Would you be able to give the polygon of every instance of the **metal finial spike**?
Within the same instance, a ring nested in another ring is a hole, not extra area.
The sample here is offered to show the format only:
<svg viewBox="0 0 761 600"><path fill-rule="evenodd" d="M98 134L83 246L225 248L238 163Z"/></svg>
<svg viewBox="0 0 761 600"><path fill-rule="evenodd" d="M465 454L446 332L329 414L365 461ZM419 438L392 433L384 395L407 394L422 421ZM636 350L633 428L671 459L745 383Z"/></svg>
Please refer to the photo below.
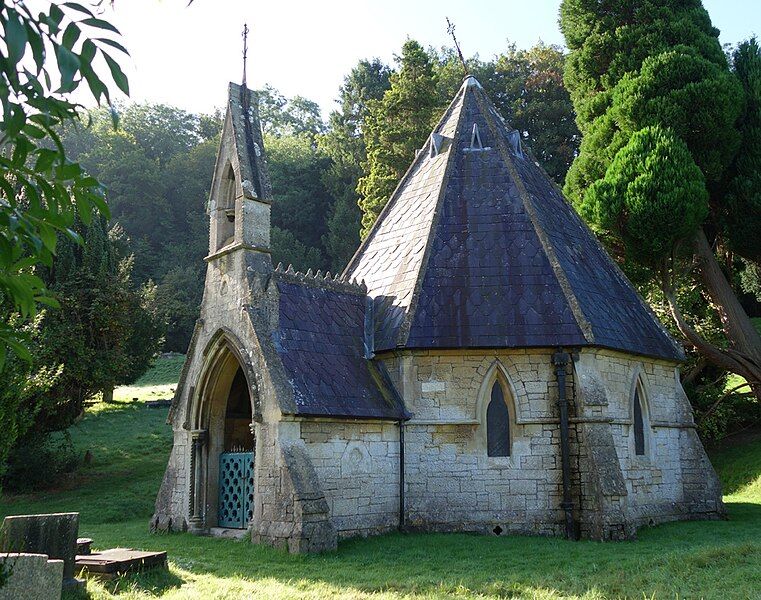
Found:
<svg viewBox="0 0 761 600"><path fill-rule="evenodd" d="M247 38L250 30L245 22L242 34L243 42L243 68L242 83L242 87L247 88L247 52L248 48L247 43Z"/></svg>
<svg viewBox="0 0 761 600"><path fill-rule="evenodd" d="M464 58L458 41L455 35L455 26L453 22L452 23L448 17L446 18L447 24L447 32L452 38L464 71L464 75L466 78L469 74L467 66Z"/></svg>
<svg viewBox="0 0 761 600"><path fill-rule="evenodd" d="M295 272L292 264L289 264L286 272L289 273L293 273Z"/></svg>
<svg viewBox="0 0 761 600"><path fill-rule="evenodd" d="M275 270L279 272L280 272L283 270L283 266L282 262L278 262L278 263Z"/></svg>
<svg viewBox="0 0 761 600"><path fill-rule="evenodd" d="M322 271L318 269L315 275L315 278L318 279L323 278Z"/></svg>
<svg viewBox="0 0 761 600"><path fill-rule="evenodd" d="M330 272L331 271L327 271L325 275L325 279L328 280L329 280L333 277L332 276Z"/></svg>
<svg viewBox="0 0 761 600"><path fill-rule="evenodd" d="M306 276L309 277L313 277L313 270L310 268L309 268L306 273Z"/></svg>

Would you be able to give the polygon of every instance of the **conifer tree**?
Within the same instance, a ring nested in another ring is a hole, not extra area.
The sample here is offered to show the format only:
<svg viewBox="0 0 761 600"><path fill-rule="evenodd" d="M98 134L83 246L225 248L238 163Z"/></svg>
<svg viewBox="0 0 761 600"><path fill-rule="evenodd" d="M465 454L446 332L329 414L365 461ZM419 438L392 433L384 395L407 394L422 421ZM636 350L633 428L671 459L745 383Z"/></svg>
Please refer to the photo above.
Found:
<svg viewBox="0 0 761 600"><path fill-rule="evenodd" d="M327 133L319 137L318 143L321 151L331 159L331 165L323 176L324 183L335 200L328 217L327 232L322 240L331 262L331 270L340 272L348 262L358 245L361 222L361 212L358 205L357 185L362 173L362 165L366 159L366 150L364 136L369 101L381 99L390 86L390 68L377 58L372 60L361 60L345 78L339 92L339 109L330 114Z"/></svg>
<svg viewBox="0 0 761 600"><path fill-rule="evenodd" d="M46 395L44 409L38 413L34 430L41 433L68 427L81 413L86 400L101 392L107 398L115 386L132 382L149 367L162 342L162 324L157 314L155 302L155 287L151 284L136 289L131 278L133 256L121 257L118 252L120 229L107 231L104 219L96 215L88 227L77 224L78 233L86 240L83 246L63 237L59 240L57 261L43 275L46 284L59 300L60 310L48 311L41 325L41 364L62 365L60 375Z"/></svg>
<svg viewBox="0 0 761 600"><path fill-rule="evenodd" d="M746 107L740 125L741 143L737 158L730 171L726 200L727 206L724 212L726 220L723 229L733 250L756 265L761 264L761 243L759 239L759 227L761 223L761 50L757 40L754 38L740 44L733 54L733 67L745 91Z"/></svg>
<svg viewBox="0 0 761 600"><path fill-rule="evenodd" d="M753 114L741 118L748 90L729 66L714 27L700 0L602 0L564 0L561 6L561 27L570 51L564 76L583 136L580 153L568 173L564 190L594 227L623 241L626 253L623 259L648 268L651 276L659 280L676 323L686 340L716 365L744 376L761 396L761 339L739 302L714 252L726 252L727 242L734 237L724 225L739 215L733 205L751 206L761 192L761 183L738 158L740 143L752 139ZM729 347L725 350L701 337L686 321L676 299L676 287L684 267L699 281L719 314ZM761 225L758 212L746 211L742 218L757 232ZM744 252L741 244L735 244L736 252ZM753 63L752 50L746 62Z"/></svg>
<svg viewBox="0 0 761 600"><path fill-rule="evenodd" d="M359 181L357 190L360 195L359 205L362 210L362 239L366 237L392 192L414 158L416 149L422 146L441 108L437 93L432 60L423 47L415 40L408 40L403 46L401 56L396 58L400 69L390 77L391 85L380 101L369 101L365 136L367 159L364 166L365 175Z"/></svg>

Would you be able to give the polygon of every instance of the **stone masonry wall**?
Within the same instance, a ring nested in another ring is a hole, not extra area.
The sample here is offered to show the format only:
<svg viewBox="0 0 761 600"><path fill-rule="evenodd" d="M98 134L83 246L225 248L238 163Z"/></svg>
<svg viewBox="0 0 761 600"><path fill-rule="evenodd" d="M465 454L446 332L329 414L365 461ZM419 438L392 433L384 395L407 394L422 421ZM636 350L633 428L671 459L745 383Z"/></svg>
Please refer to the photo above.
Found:
<svg viewBox="0 0 761 600"><path fill-rule="evenodd" d="M245 307L251 300L251 293L260 294L260 304L266 306L273 301L262 296L256 278L241 276L253 265L258 269L263 269L260 264L270 260L265 255L246 251L235 251L220 257L212 262L207 270L203 302L200 318L197 324L169 418L174 432L174 443L165 475L156 502L156 509L150 527L160 530L183 530L188 526L190 506L191 430L196 427L192 403L202 375L209 366L206 353L211 343L222 329L233 332L239 339L243 358L257 367L261 364L261 358L253 351L256 346L253 329ZM276 403L263 395L258 400L262 411L277 414ZM258 376L265 371L259 368L251 369L259 379L258 385L263 391L267 387ZM208 492L206 500L213 501L213 492ZM211 468L215 468L216 461L212 461Z"/></svg>
<svg viewBox="0 0 761 600"><path fill-rule="evenodd" d="M186 462L190 454L190 440L187 431L174 431L174 440L167 467L162 482L156 502L156 512L152 518L150 527L152 531L185 531L188 525L189 489L188 470Z"/></svg>
<svg viewBox="0 0 761 600"><path fill-rule="evenodd" d="M264 543L278 547L287 547L290 552L318 552L335 549L338 537L334 524L330 518L330 511L316 471L305 445L299 436L299 422L281 422L256 425L257 455L255 479L255 495L252 540L257 543Z"/></svg>
<svg viewBox="0 0 761 600"><path fill-rule="evenodd" d="M497 353L417 352L388 359L387 366L413 417L405 426L405 468L407 525L412 528L448 530L498 531L547 534L560 533L561 468L555 400L557 387L551 370L551 351L519 351ZM485 414L493 381L498 375L507 384L510 403L512 450L510 457L488 457L486 449Z"/></svg>
<svg viewBox="0 0 761 600"><path fill-rule="evenodd" d="M414 529L500 531L561 535L564 529L561 508L562 486L556 382L551 362L552 350L509 350L503 351L417 351L385 357L384 361L413 418L405 425L406 524ZM675 364L611 351L583 350L578 366L580 374L592 374L598 391L590 395L589 381L576 383L576 372L569 374L568 394L571 405L571 434L575 514L584 536L602 539L619 539L632 536L636 526L670 519L714 516L720 509L720 496L713 472L694 431L690 407L681 389ZM512 448L511 457L487 457L485 415L492 384L499 377L509 390ZM634 456L631 395L637 377L642 377L646 418L647 455ZM697 482L705 482L702 492Z"/></svg>
<svg viewBox="0 0 761 600"><path fill-rule="evenodd" d="M356 422L301 421L301 437L318 476L329 507L333 523L341 537L375 534L393 529L398 525L399 509L399 430L397 423L373 421Z"/></svg>
<svg viewBox="0 0 761 600"><path fill-rule="evenodd" d="M627 490L627 507L629 520L637 526L644 524L697 516L702 512L723 512L718 481L696 434L690 405L681 387L678 370L673 363L648 359L611 351L599 350L591 352L605 387L608 403L605 412L610 422L612 437ZM635 454L634 442L632 397L638 380L641 386L641 399L645 424L645 454L639 456ZM685 493L686 488L701 490L697 498ZM584 414L586 407L581 405L578 409Z"/></svg>

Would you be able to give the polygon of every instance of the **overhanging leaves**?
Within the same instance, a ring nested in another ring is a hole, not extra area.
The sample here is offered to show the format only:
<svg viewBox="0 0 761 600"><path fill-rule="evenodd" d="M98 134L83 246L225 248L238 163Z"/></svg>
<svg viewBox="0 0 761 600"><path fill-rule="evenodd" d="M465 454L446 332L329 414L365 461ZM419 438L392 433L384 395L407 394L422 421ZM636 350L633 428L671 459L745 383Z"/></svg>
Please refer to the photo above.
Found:
<svg viewBox="0 0 761 600"><path fill-rule="evenodd" d="M84 81L95 100L110 102L109 88L95 67L98 52L102 55L114 84L125 93L129 92L128 80L117 61L101 50L105 46L127 53L121 42L104 36L104 32L119 34L115 27L78 2L53 2L47 12L33 14L22 0L10 6L0 3L0 20L6 51L0 54L0 104L2 108L0 139L5 150L0 157L0 297L6 300L10 309L27 318L35 314L37 303L55 307L57 303L45 289L43 282L35 273L38 265L52 265L60 234L82 244L81 237L71 228L76 214L89 223L95 210L107 217L108 209L100 183L67 158L56 130L64 123L79 119L79 107L66 97ZM4 362L8 348L25 359L29 354L13 331L4 327L0 332L0 363ZM52 62L46 48L56 57Z"/></svg>

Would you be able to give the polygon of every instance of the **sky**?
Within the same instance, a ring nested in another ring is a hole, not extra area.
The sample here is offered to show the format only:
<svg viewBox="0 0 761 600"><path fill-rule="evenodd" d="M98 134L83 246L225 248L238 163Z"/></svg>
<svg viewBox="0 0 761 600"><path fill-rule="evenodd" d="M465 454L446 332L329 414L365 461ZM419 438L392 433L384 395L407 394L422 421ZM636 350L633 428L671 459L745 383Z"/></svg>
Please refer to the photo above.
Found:
<svg viewBox="0 0 761 600"><path fill-rule="evenodd" d="M456 34L466 56L478 55L485 60L504 50L509 41L526 48L541 40L547 43L564 44L557 23L560 0L272 0L195 0L188 6L187 0L117 0L106 11L106 17L121 30L124 42L132 56L121 61L130 79L131 100L171 104L193 112L207 112L224 105L228 81L240 82L242 74L242 26L246 22L251 30L249 37L248 84L255 89L269 83L287 96L300 95L319 102L325 116L334 108L339 86L347 73L360 59L378 57L389 63L409 36L424 44L439 47L451 43L446 31L447 16L456 24ZM736 42L761 31L761 3L757 0L703 0L715 26L721 30L721 43Z"/></svg>

